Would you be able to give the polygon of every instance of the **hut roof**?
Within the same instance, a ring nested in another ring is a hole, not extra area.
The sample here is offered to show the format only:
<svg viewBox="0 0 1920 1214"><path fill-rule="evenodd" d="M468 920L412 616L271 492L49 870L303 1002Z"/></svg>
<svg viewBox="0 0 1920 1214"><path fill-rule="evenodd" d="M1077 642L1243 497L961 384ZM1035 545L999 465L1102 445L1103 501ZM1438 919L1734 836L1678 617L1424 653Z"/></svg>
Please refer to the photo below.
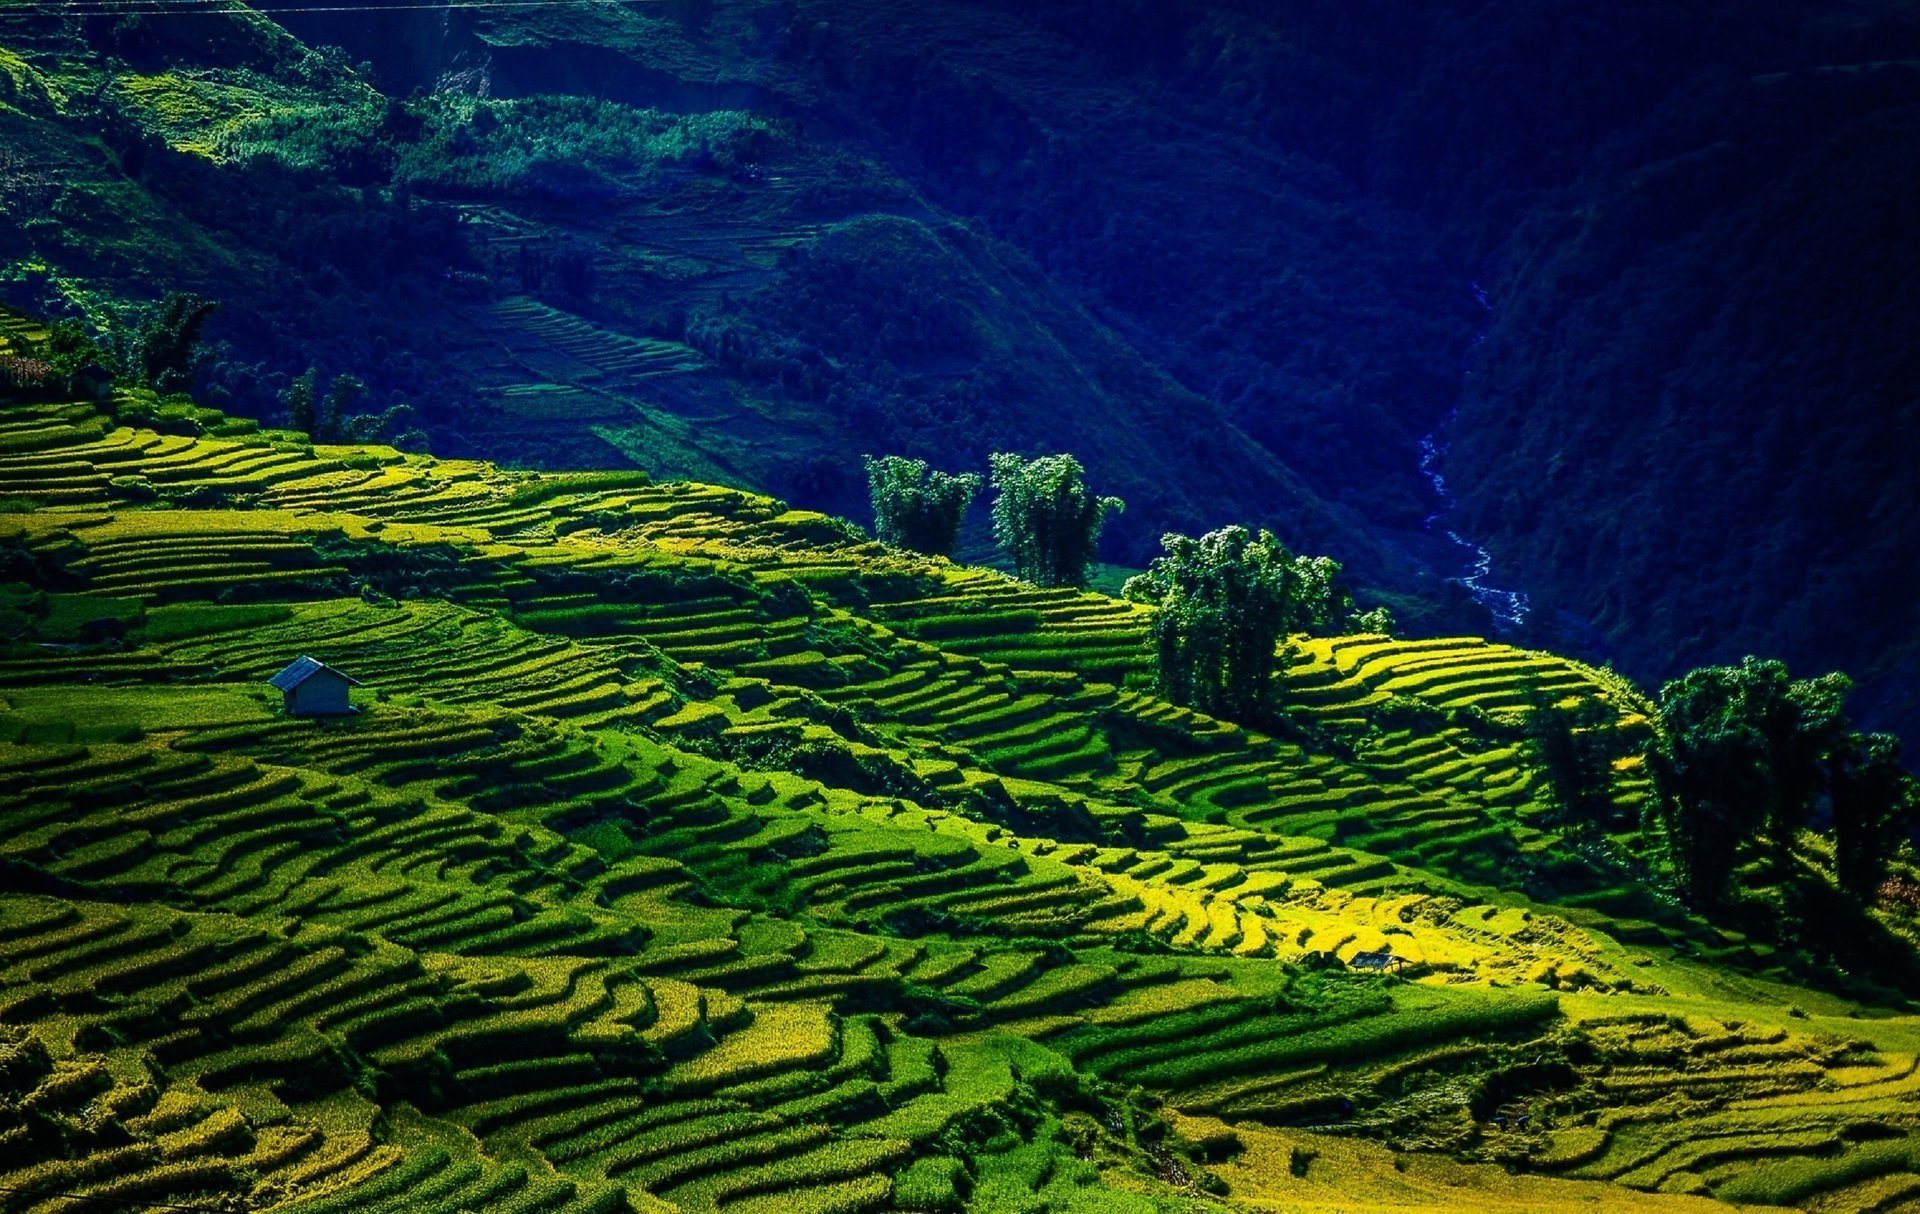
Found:
<svg viewBox="0 0 1920 1214"><path fill-rule="evenodd" d="M339 676L354 685L360 685L360 681L309 656L302 655L268 680L271 686L283 692L289 692L320 672L327 671Z"/></svg>

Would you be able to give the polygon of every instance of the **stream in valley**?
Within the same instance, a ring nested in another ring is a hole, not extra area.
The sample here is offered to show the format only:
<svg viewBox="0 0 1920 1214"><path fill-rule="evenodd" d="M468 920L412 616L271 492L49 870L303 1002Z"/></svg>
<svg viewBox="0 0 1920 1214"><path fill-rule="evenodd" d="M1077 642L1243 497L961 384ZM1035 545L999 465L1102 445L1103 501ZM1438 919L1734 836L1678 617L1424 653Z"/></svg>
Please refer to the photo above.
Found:
<svg viewBox="0 0 1920 1214"><path fill-rule="evenodd" d="M1422 521L1425 532L1442 534L1462 555L1462 572L1446 579L1462 585L1476 601L1489 610L1502 630L1521 626L1525 622L1530 606L1526 592L1495 587L1488 580L1492 573L1493 555L1486 547L1443 525L1442 520L1458 506L1439 465L1448 448L1443 436L1458 411L1452 409L1435 429L1420 440L1420 470L1432 486L1435 509ZM1477 282L1470 285L1475 300L1490 316L1493 308L1485 292ZM1484 328L1469 345L1469 355L1487 337Z"/></svg>

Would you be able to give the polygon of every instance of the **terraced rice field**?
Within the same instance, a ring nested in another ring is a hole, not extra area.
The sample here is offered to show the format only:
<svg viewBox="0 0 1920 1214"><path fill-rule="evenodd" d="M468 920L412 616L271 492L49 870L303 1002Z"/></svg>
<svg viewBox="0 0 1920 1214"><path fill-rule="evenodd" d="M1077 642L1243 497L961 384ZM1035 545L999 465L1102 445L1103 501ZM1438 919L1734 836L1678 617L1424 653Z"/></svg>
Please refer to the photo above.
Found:
<svg viewBox="0 0 1920 1214"><path fill-rule="evenodd" d="M1269 737L1155 699L1145 663L1143 608L887 551L826 518L735 490L622 475L537 475L374 448L321 447L127 396L109 405L9 405L0 416L0 538L8 641L0 651L0 1208L37 1214L139 1204L281 1211L717 1211L1319 1209L1718 1209L1730 1202L1834 1210L1920 1210L1920 1019L1791 984L1774 959L1683 914L1589 849L1566 848L1516 724L1539 703L1589 699L1606 709L1623 812L1644 801L1645 703L1606 673L1475 639L1297 638L1285 688L1294 728ZM361 679L348 719L288 719L264 679L304 652ZM1341 962L1384 950L1405 968L1362 974Z"/></svg>
<svg viewBox="0 0 1920 1214"><path fill-rule="evenodd" d="M650 378L696 369L704 364L699 355L688 347L665 341L624 335L560 311L523 295L493 304L493 315L519 343L535 351L546 349L557 351L586 368L583 378L591 382L630 386Z"/></svg>

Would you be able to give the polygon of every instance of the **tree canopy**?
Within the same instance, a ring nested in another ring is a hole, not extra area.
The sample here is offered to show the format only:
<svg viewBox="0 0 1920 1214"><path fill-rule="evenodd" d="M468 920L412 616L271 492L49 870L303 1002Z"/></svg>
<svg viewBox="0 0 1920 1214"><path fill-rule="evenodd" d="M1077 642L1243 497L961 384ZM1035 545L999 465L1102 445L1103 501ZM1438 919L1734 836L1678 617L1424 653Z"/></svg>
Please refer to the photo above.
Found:
<svg viewBox="0 0 1920 1214"><path fill-rule="evenodd" d="M313 432L315 438L322 441L340 442L348 432L349 418L366 394L366 384L356 376L343 372L334 377L319 408L318 428Z"/></svg>
<svg viewBox="0 0 1920 1214"><path fill-rule="evenodd" d="M201 333L207 319L221 307L218 303L189 293L173 292L141 317L133 333L130 363L145 385L161 392L178 392L188 389L205 356L201 342Z"/></svg>
<svg viewBox="0 0 1920 1214"><path fill-rule="evenodd" d="M1274 676L1286 638L1293 632L1389 631L1392 623L1383 610L1357 616L1351 597L1338 584L1341 565L1329 558L1296 556L1268 531L1254 533L1236 524L1196 538L1174 534L1162 537L1166 553L1124 586L1125 597L1158 607L1151 625L1159 690L1167 698L1214 714L1251 722L1265 719L1273 708Z"/></svg>
<svg viewBox="0 0 1920 1214"><path fill-rule="evenodd" d="M1663 739L1652 760L1664 797L1663 815L1674 872L1691 903L1708 905L1725 897L1741 843L1752 840L1783 856L1797 832L1823 812L1831 814L1842 881L1856 893L1867 893L1877 880L1886 849L1910 820L1913 803L1912 779L1898 768L1898 743L1886 735L1861 735L1853 730L1844 708L1851 681L1839 672L1811 679L1793 679L1782 662L1748 657L1736 666L1704 666L1662 687L1659 710Z"/></svg>
<svg viewBox="0 0 1920 1214"><path fill-rule="evenodd" d="M1920 817L1920 784L1900 765L1901 747L1899 739L1885 732L1851 736L1834 771L1830 793L1834 834L1836 876L1843 887L1859 896L1871 895L1885 877L1889 859L1902 836L1911 831Z"/></svg>
<svg viewBox="0 0 1920 1214"><path fill-rule="evenodd" d="M930 469L926 461L896 456L868 457L865 461L877 537L884 543L930 554L949 555L955 549L962 520L983 482L977 473L952 474Z"/></svg>
<svg viewBox="0 0 1920 1214"><path fill-rule="evenodd" d="M1106 518L1125 509L1118 497L1093 495L1087 488L1083 466L1070 453L1027 459L1012 453L994 453L990 458L991 480L998 494L991 511L995 538L1014 565L1017 576L1038 586L1084 586L1087 568L1097 553L1099 536Z"/></svg>
<svg viewBox="0 0 1920 1214"><path fill-rule="evenodd" d="M316 392L317 368L309 367L300 376L296 377L281 397L282 403L287 408L290 427L318 440L323 437L319 431Z"/></svg>
<svg viewBox="0 0 1920 1214"><path fill-rule="evenodd" d="M292 428L306 433L316 443L388 443L402 450L426 451L428 437L419 427L417 414L412 406L401 402L378 412L361 411L368 392L365 382L351 373L336 374L323 395L318 392L318 369L310 367L292 381L280 398Z"/></svg>

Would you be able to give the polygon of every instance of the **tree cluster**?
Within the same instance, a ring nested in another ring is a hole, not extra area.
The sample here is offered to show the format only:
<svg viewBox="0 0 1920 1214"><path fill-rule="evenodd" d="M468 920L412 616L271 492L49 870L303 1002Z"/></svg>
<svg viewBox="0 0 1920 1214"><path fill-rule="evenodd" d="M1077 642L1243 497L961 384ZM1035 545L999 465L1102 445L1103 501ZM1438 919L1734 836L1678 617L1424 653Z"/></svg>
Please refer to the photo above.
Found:
<svg viewBox="0 0 1920 1214"><path fill-rule="evenodd" d="M64 320L50 326L44 338L34 342L18 341L13 345L17 352L0 357L0 389L14 395L50 394L65 397L81 392L81 373L97 369L116 379L119 373L117 359L98 345L78 321Z"/></svg>
<svg viewBox="0 0 1920 1214"><path fill-rule="evenodd" d="M1170 533L1162 538L1166 553L1124 586L1125 597L1157 607L1151 626L1159 691L1174 701L1231 719L1263 723L1273 717L1276 681L1290 634L1305 632L1393 632L1393 619L1384 607L1361 612L1340 582L1341 566L1330 558L1295 555L1269 532L1232 526L1195 538ZM1041 586L1083 586L1106 518L1125 507L1119 499L1091 493L1080 461L1067 453L1030 459L1004 452L991 456L993 534L1020 578ZM865 459L877 535L884 543L939 555L952 552L966 511L981 485L979 475L936 472L923 460L891 456Z"/></svg>
<svg viewBox="0 0 1920 1214"><path fill-rule="evenodd" d="M1020 579L1045 587L1082 587L1095 557L1105 519L1125 508L1120 498L1094 495L1087 487L1084 468L1076 457L1065 453L1031 459L1005 452L990 455L990 475L997 494L991 510L994 537ZM951 554L966 513L982 484L976 473L951 474L930 469L925 460L888 456L864 460L877 537L886 543L932 554Z"/></svg>
<svg viewBox="0 0 1920 1214"><path fill-rule="evenodd" d="M1330 558L1297 556L1270 533L1232 525L1196 538L1171 534L1162 538L1166 553L1124 586L1125 597L1157 607L1151 626L1159 691L1165 698L1217 715L1244 721L1265 721L1273 715L1276 681L1288 636L1301 632L1391 631L1391 620L1384 608L1358 614L1350 595L1337 584L1341 566Z"/></svg>
<svg viewBox="0 0 1920 1214"><path fill-rule="evenodd" d="M358 412L357 407L366 394L366 384L353 374L343 373L334 376L323 397L317 393L317 368L309 367L281 394L281 402L287 411L289 428L306 433L316 443L364 443L387 442L406 450L425 450L427 440L410 405L398 404L379 412Z"/></svg>
<svg viewBox="0 0 1920 1214"><path fill-rule="evenodd" d="M123 322L116 317L104 338L117 366L140 385L164 394L187 391L209 359L201 334L208 319L221 308L219 303L188 292L171 292L157 303Z"/></svg>
<svg viewBox="0 0 1920 1214"><path fill-rule="evenodd" d="M962 520L983 482L977 473L952 474L930 469L925 460L896 456L868 457L865 461L877 537L884 543L934 555L950 555L956 544Z"/></svg>
<svg viewBox="0 0 1920 1214"><path fill-rule="evenodd" d="M1892 852L1916 824L1920 787L1899 765L1899 742L1892 735L1854 731L1843 706L1852 682L1839 672L1812 679L1793 679L1783 663L1747 657L1739 665L1703 667L1663 686L1659 708L1662 742L1652 759L1662 793L1662 815L1675 876L1691 904L1708 907L1725 899L1742 843L1754 842L1777 858L1784 857L1798 832L1808 826L1831 825L1839 883L1855 896L1869 897L1883 878Z"/></svg>
<svg viewBox="0 0 1920 1214"><path fill-rule="evenodd" d="M1077 587L1085 585L1087 568L1097 554L1099 537L1106 518L1125 509L1120 498L1094 495L1087 487L1083 467L1075 457L1065 454L1028 459L1004 451L990 456L990 476L998 495L992 509L993 534L1021 579L1045 587Z"/></svg>
<svg viewBox="0 0 1920 1214"><path fill-rule="evenodd" d="M172 292L148 307L125 314L110 314L105 330L96 338L77 320L64 320L52 325L43 339L24 344L24 353L58 391L75 392L80 374L96 368L116 381L127 381L166 395L187 391L210 360L202 335L206 322L222 305L189 292Z"/></svg>

